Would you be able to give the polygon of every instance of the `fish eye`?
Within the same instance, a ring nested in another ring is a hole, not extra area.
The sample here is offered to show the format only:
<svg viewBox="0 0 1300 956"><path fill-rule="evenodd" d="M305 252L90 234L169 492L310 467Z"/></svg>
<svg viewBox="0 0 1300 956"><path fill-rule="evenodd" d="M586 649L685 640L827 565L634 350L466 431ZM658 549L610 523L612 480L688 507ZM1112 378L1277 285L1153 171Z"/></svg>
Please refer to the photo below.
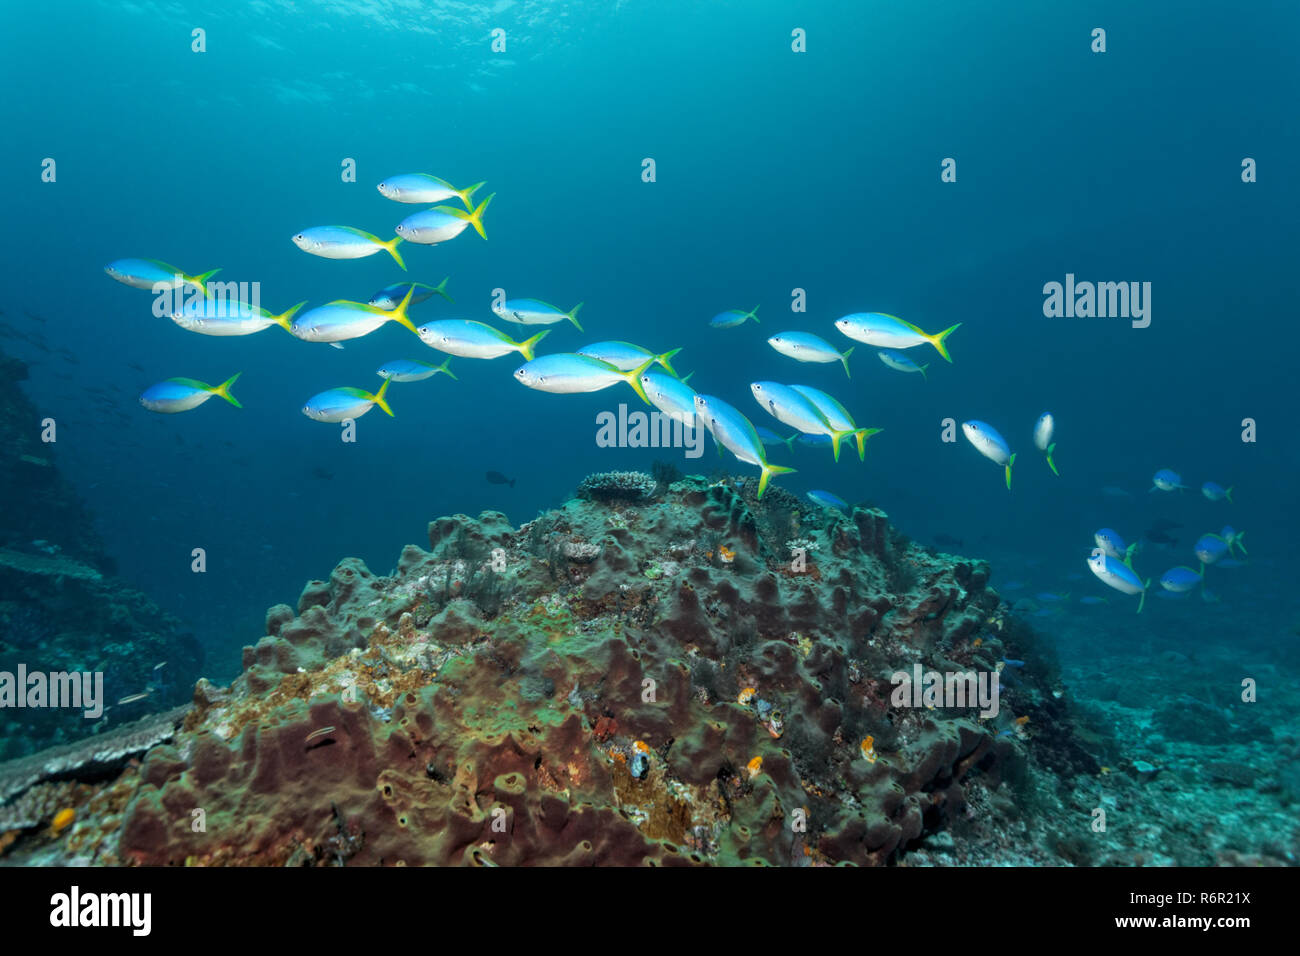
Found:
<svg viewBox="0 0 1300 956"><path fill-rule="evenodd" d="M295 241L302 241L305 237L304 235L300 233L294 237Z"/></svg>

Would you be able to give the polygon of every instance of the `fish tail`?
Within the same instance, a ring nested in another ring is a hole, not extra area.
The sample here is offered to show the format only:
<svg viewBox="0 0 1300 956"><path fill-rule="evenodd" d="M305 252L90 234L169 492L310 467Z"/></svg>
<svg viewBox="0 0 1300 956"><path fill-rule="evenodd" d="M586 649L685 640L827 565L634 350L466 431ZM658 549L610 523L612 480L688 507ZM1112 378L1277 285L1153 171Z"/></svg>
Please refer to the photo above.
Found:
<svg viewBox="0 0 1300 956"><path fill-rule="evenodd" d="M855 347L850 347L844 352L840 354L840 358L846 373L846 377L851 378L850 368L848 362L850 356L853 352Z"/></svg>
<svg viewBox="0 0 1300 956"><path fill-rule="evenodd" d="M531 361L534 357L535 347L551 330L547 329L529 338L522 342L516 344L520 352L527 361Z"/></svg>
<svg viewBox="0 0 1300 956"><path fill-rule="evenodd" d="M670 362L671 358L680 352L682 348L677 348L657 356L655 360L668 372L675 377L678 377Z"/></svg>
<svg viewBox="0 0 1300 956"><path fill-rule="evenodd" d="M1143 591L1142 591L1137 612L1139 614L1142 612L1144 605L1146 593L1151 584L1151 579L1149 579L1145 582Z"/></svg>
<svg viewBox="0 0 1300 956"><path fill-rule="evenodd" d="M456 194L460 197L465 205L467 210L473 210L472 196L478 189L485 185L485 182L478 182L462 190L455 190Z"/></svg>
<svg viewBox="0 0 1300 956"><path fill-rule="evenodd" d="M928 377L926 374L926 369L929 367L928 364L918 364L918 369L922 375L924 381L928 382Z"/></svg>
<svg viewBox="0 0 1300 956"><path fill-rule="evenodd" d="M752 317L756 324L759 324L759 320L757 316L757 313L760 306L756 305L750 312L746 314L745 318L747 319Z"/></svg>
<svg viewBox="0 0 1300 956"><path fill-rule="evenodd" d="M680 380L683 384L687 384L690 378L695 374L695 369L693 371L685 376L680 378Z"/></svg>
<svg viewBox="0 0 1300 956"><path fill-rule="evenodd" d="M946 338L959 328L962 323L957 323L949 328L940 332L933 336L927 336L927 338L945 360L951 363L952 359L945 344Z"/></svg>
<svg viewBox="0 0 1300 956"><path fill-rule="evenodd" d="M243 372L237 372L237 373L213 389L212 393L224 399L237 408L242 408L241 404L229 391L231 387Z"/></svg>
<svg viewBox="0 0 1300 956"><path fill-rule="evenodd" d="M436 370L435 372L440 371L446 374L454 380L458 381L458 377L449 369L450 360L449 356Z"/></svg>
<svg viewBox="0 0 1300 956"><path fill-rule="evenodd" d="M781 474L792 473L796 471L793 467L781 466L763 463L758 492L756 498L760 501L764 493L772 476Z"/></svg>
<svg viewBox="0 0 1300 956"><path fill-rule="evenodd" d="M582 327L579 323L576 317L578 312L585 303L580 301L577 305L566 314L567 317L579 331L583 331Z"/></svg>
<svg viewBox="0 0 1300 956"><path fill-rule="evenodd" d="M434 287L433 292L443 297L448 302L454 304L454 300L448 295L445 288L450 276L443 279L438 285Z"/></svg>
<svg viewBox="0 0 1300 956"><path fill-rule="evenodd" d="M1055 466L1053 456L1056 443L1051 443L1046 451L1046 460L1053 473L1059 477L1059 472Z"/></svg>
<svg viewBox="0 0 1300 956"><path fill-rule="evenodd" d="M647 406L652 404L649 400L640 381L641 375L645 373L647 369L658 360L652 357L634 369L630 371L622 373L624 379L634 390Z"/></svg>
<svg viewBox="0 0 1300 956"><path fill-rule="evenodd" d="M469 214L468 219L469 222L483 239L487 241L487 238L482 221L482 216L487 207L496 194L492 193L482 203Z"/></svg>
<svg viewBox="0 0 1300 956"><path fill-rule="evenodd" d="M840 456L840 447L843 440L849 433L842 431L833 431L831 435L832 439L832 448L834 461L838 463Z"/></svg>
<svg viewBox="0 0 1300 956"><path fill-rule="evenodd" d="M514 488L517 479L510 479L509 484L510 488Z"/></svg>
<svg viewBox="0 0 1300 956"><path fill-rule="evenodd" d="M298 303L283 313L274 317L275 323L279 325L287 331L292 331L292 320L295 315L299 311L307 304L307 300Z"/></svg>
<svg viewBox="0 0 1300 956"><path fill-rule="evenodd" d="M788 437L782 440L789 450L793 453L794 449L793 444L799 435L799 432L795 432Z"/></svg>
<svg viewBox="0 0 1300 956"><path fill-rule="evenodd" d="M390 312L386 313L386 317L411 331L418 336L419 332L417 328L408 317L407 311L416 288L415 283L410 283L407 292L399 304Z"/></svg>
<svg viewBox="0 0 1300 956"><path fill-rule="evenodd" d="M1005 467L1005 478L1007 490L1011 489L1012 468L1016 457L1016 453L1012 453Z"/></svg>
<svg viewBox="0 0 1300 956"><path fill-rule="evenodd" d="M1232 498L1232 494L1233 488L1229 487L1225 492L1225 497L1230 503L1234 503Z"/></svg>
<svg viewBox="0 0 1300 956"><path fill-rule="evenodd" d="M399 236L386 242L380 240L379 244L388 251L400 268L406 271L406 267L401 255L397 250L397 246L405 240ZM414 286L411 287L413 292Z"/></svg>
<svg viewBox="0 0 1300 956"><path fill-rule="evenodd" d="M1249 555L1242 542L1245 532L1240 532L1234 536L1233 542L1240 550L1243 555Z"/></svg>
<svg viewBox="0 0 1300 956"><path fill-rule="evenodd" d="M205 297L209 296L206 286L207 280L222 270L218 268L200 274L192 278L187 280L201 290Z"/></svg>
<svg viewBox="0 0 1300 956"><path fill-rule="evenodd" d="M1137 549L1138 543L1135 541L1127 547L1123 560L1123 563L1131 569L1132 569L1132 561L1133 555Z"/></svg>
<svg viewBox="0 0 1300 956"><path fill-rule="evenodd" d="M385 379L378 392L371 395L370 399L389 416L393 418L394 414L385 397L387 391L392 381L391 379Z"/></svg>
<svg viewBox="0 0 1300 956"><path fill-rule="evenodd" d="M865 460L865 442L867 438L884 430L877 428L862 428L854 431L853 434L856 440L860 458L860 462Z"/></svg>

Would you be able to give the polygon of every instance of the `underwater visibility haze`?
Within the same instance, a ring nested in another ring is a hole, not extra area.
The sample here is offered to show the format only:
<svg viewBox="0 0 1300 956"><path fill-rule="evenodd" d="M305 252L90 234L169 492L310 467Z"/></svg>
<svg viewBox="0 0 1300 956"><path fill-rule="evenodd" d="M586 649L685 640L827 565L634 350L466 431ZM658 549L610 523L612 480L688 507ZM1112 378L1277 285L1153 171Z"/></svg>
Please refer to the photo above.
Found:
<svg viewBox="0 0 1300 956"><path fill-rule="evenodd" d="M235 864L1292 866L1300 849L1300 706L1295 414L1298 8L1285 2L1212 12L1170 2L500 2L199 4L103 0L69 5L65 18L13 4L0 13L4 105L0 438L0 864Z"/></svg>

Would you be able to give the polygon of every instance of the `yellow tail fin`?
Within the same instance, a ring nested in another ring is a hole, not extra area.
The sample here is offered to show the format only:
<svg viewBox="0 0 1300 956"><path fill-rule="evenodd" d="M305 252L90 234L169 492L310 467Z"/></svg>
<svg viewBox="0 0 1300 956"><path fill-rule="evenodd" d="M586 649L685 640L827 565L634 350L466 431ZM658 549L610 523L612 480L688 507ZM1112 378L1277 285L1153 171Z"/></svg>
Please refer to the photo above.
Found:
<svg viewBox="0 0 1300 956"><path fill-rule="evenodd" d="M682 348L677 348L657 356L655 359L668 373L674 377L678 377L670 362L671 358L680 352Z"/></svg>
<svg viewBox="0 0 1300 956"><path fill-rule="evenodd" d="M797 470L791 467L781 466L764 463L762 468L757 499L761 499L768 485L770 478L774 475L792 473Z"/></svg>
<svg viewBox="0 0 1300 956"><path fill-rule="evenodd" d="M227 401L237 408L242 408L241 404L230 392L230 388L240 376L242 372L237 373L213 389L213 393Z"/></svg>
<svg viewBox="0 0 1300 956"><path fill-rule="evenodd" d="M621 373L624 378L646 405L652 404L648 398L640 381L641 375L645 373L647 369L658 360L652 357L631 371Z"/></svg>
<svg viewBox="0 0 1300 956"><path fill-rule="evenodd" d="M397 250L397 246L405 240L399 236L386 242L380 241L379 244L388 251L400 268L406 271L406 267L401 255Z"/></svg>
<svg viewBox="0 0 1300 956"><path fill-rule="evenodd" d="M206 298L209 294L206 285L207 280L222 270L218 268L200 274L193 277L185 277L186 281L191 283L201 290Z"/></svg>
<svg viewBox="0 0 1300 956"><path fill-rule="evenodd" d="M575 326L579 331L583 331L582 327L578 322L576 317L578 312L585 303L580 301L577 305L566 314L568 318Z"/></svg>
<svg viewBox="0 0 1300 956"><path fill-rule="evenodd" d="M865 440L875 434L879 433L884 430L880 428L862 428L854 431L860 458L860 462L865 460Z"/></svg>
<svg viewBox="0 0 1300 956"><path fill-rule="evenodd" d="M385 317L400 324L418 336L419 330L407 316L407 309L413 296L416 285L412 283L403 299L392 311L385 313Z"/></svg>
<svg viewBox="0 0 1300 956"><path fill-rule="evenodd" d="M387 414L391 417L395 416L387 402L385 398L386 391L391 383L392 379L385 379L378 392L370 395L370 399Z"/></svg>
<svg viewBox="0 0 1300 956"><path fill-rule="evenodd" d="M535 357L535 350L536 346L551 330L547 329L521 342L515 343L525 360L530 361Z"/></svg>
<svg viewBox="0 0 1300 956"><path fill-rule="evenodd" d="M946 338L959 328L962 323L957 323L949 328L932 336L927 336L927 340L935 347L943 358L951 363L952 359L945 344Z"/></svg>
<svg viewBox="0 0 1300 956"><path fill-rule="evenodd" d="M307 304L307 300L298 303L282 314L273 317L276 324L291 332L292 320L296 313L302 309Z"/></svg>

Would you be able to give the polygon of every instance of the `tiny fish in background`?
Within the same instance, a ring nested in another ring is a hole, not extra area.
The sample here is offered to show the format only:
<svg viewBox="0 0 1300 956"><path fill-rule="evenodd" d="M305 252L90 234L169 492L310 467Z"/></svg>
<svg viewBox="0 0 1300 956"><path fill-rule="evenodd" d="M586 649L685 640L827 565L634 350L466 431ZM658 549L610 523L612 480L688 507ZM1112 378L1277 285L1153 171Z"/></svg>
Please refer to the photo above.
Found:
<svg viewBox="0 0 1300 956"><path fill-rule="evenodd" d="M759 323L757 312L760 306L756 306L749 312L745 312L735 309L727 310L716 315L708 322L712 328L731 328L739 326L752 317L755 323Z"/></svg>
<svg viewBox="0 0 1300 956"><path fill-rule="evenodd" d="M1202 493L1208 500L1215 501L1225 500L1233 504L1232 494L1233 488L1229 487L1225 489L1217 483L1208 481L1202 484Z"/></svg>
<svg viewBox="0 0 1300 956"><path fill-rule="evenodd" d="M1033 432L1033 438L1035 446L1038 450L1044 453L1047 462L1053 473L1059 476L1053 457L1056 444L1053 439L1055 426L1054 418L1051 413L1043 413L1036 422Z"/></svg>
<svg viewBox="0 0 1300 956"><path fill-rule="evenodd" d="M1186 487L1182 482L1181 475L1169 469L1160 469L1153 477L1153 486L1149 491L1153 492L1157 490L1164 491L1182 490Z"/></svg>
<svg viewBox="0 0 1300 956"><path fill-rule="evenodd" d="M515 485L516 479L510 478L497 471L488 471L485 476L488 483L499 485L509 485L512 489Z"/></svg>
<svg viewBox="0 0 1300 956"><path fill-rule="evenodd" d="M410 304L420 303L430 298L435 294L439 295L448 302L454 304L454 300L448 295L445 288L450 276L443 279L436 287L425 283L413 282L395 283L384 288L371 297L367 304L388 311L395 309L407 294L411 293Z"/></svg>
<svg viewBox="0 0 1300 956"><path fill-rule="evenodd" d="M923 380L929 381L925 370L929 367L928 364L919 364L901 353L891 350L883 350L878 352L878 356L885 365L898 371L909 373L921 373Z"/></svg>

